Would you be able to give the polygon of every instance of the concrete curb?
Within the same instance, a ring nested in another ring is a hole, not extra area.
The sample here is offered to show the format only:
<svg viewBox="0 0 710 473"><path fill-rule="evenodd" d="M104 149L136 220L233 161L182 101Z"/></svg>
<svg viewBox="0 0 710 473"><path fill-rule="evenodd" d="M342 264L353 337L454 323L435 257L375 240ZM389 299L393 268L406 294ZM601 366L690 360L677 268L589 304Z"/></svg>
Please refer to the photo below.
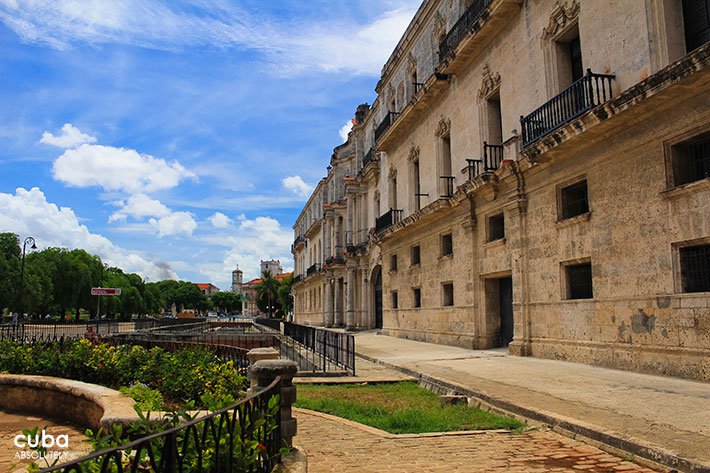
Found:
<svg viewBox="0 0 710 473"><path fill-rule="evenodd" d="M615 455L632 454L637 457L637 462L670 473L682 471L688 473L710 473L710 465L688 458L684 458L673 452L647 443L639 439L621 436L618 432L606 430L598 426L585 423L581 421L537 409L533 409L477 391L450 381L430 376L420 372L383 361L361 353L356 353L357 356L371 362L412 376L433 390L439 389L442 394L451 391L476 399L484 404L483 408L491 406L492 410L546 424L554 431L571 438L584 441Z"/></svg>

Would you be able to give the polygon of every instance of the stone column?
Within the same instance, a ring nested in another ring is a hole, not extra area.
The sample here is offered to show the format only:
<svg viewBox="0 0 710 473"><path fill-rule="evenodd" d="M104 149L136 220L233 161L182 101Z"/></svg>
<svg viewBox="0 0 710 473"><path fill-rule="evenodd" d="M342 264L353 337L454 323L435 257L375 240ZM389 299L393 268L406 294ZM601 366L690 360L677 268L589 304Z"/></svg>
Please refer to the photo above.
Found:
<svg viewBox="0 0 710 473"><path fill-rule="evenodd" d="M248 351L247 356L250 366L254 365L257 361L266 360L275 360L280 358L280 353L276 349L269 347L263 348L255 348ZM250 377L250 389L256 388L256 380Z"/></svg>
<svg viewBox="0 0 710 473"><path fill-rule="evenodd" d="M341 256L337 252L338 248L342 243L339 237L341 230L341 223L340 218L336 215L334 223L334 233L333 238L334 242L333 247L334 247L333 251L336 256Z"/></svg>
<svg viewBox="0 0 710 473"><path fill-rule="evenodd" d="M323 231L322 230L323 236L323 260L333 255L331 244L331 237L332 217L328 216L325 221Z"/></svg>
<svg viewBox="0 0 710 473"><path fill-rule="evenodd" d="M334 283L334 326L338 327L342 327L344 323L343 319L342 304L342 286L340 283L339 279L336 279Z"/></svg>
<svg viewBox="0 0 710 473"><path fill-rule="evenodd" d="M248 394L255 394L263 390L271 384L277 377L281 377L280 395L281 409L280 407L281 435L283 440L290 448L292 445L292 438L296 435L297 431L296 419L292 418L292 405L296 399L296 388L291 381L299 369L295 361L276 359L258 361L251 366L249 370L249 376L257 386L249 389Z"/></svg>
<svg viewBox="0 0 710 473"><path fill-rule="evenodd" d="M361 292L361 305L360 309L361 315L358 325L361 328L366 329L372 327L370 314L369 293L368 276L367 278L368 271L366 267L361 267L361 275L362 279Z"/></svg>
<svg viewBox="0 0 710 473"><path fill-rule="evenodd" d="M332 327L334 323L334 294L333 281L331 275L326 275L325 280L325 295L324 314L324 318L323 322L326 327Z"/></svg>
<svg viewBox="0 0 710 473"><path fill-rule="evenodd" d="M355 293L355 268L351 267L347 267L347 282L346 307L346 330L352 330L356 328L355 319L355 310L354 306L355 298L354 299Z"/></svg>
<svg viewBox="0 0 710 473"><path fill-rule="evenodd" d="M354 224L354 210L355 200L353 195L349 192L347 195L347 208L346 231L346 245L352 245Z"/></svg>

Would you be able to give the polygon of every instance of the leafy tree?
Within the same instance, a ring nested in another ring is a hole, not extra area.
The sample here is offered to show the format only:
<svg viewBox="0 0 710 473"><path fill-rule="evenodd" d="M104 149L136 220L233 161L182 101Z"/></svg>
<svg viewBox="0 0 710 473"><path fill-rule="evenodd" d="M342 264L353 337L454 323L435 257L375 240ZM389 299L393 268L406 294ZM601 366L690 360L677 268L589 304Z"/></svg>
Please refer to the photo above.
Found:
<svg viewBox="0 0 710 473"><path fill-rule="evenodd" d="M241 304L242 304L240 296L231 292L218 292L210 296L212 302L214 306L218 308L222 313L226 313L241 312Z"/></svg>
<svg viewBox="0 0 710 473"><path fill-rule="evenodd" d="M280 309L277 305L278 297L278 292L280 284L278 280L271 275L270 271L266 270L262 274L261 282L256 287L257 302L257 307L262 311L267 313L270 318L274 316L275 312L279 312L276 316L280 316Z"/></svg>
<svg viewBox="0 0 710 473"><path fill-rule="evenodd" d="M0 311L4 308L16 302L17 285L19 281L20 256L21 250L19 243L19 239L17 235L13 233L0 233Z"/></svg>
<svg viewBox="0 0 710 473"><path fill-rule="evenodd" d="M291 313L293 309L293 296L291 292L291 288L293 281L293 276L291 275L282 279L281 283L278 290L278 299L282 313L287 314Z"/></svg>

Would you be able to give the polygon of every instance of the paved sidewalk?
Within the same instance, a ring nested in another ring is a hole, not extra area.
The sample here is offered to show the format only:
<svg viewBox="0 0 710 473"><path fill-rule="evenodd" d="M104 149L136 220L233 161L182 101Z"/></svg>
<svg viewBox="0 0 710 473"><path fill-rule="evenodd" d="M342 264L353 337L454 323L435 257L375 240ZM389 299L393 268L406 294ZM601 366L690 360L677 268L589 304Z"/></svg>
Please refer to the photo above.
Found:
<svg viewBox="0 0 710 473"><path fill-rule="evenodd" d="M501 431L481 431L443 434L395 435L325 414L299 409L293 409L298 423L298 434L293 442L308 456L308 473L354 472L359 473L428 473L432 472L499 473L578 472L653 473L651 470L563 436L549 430L531 431L520 434Z"/></svg>
<svg viewBox="0 0 710 473"><path fill-rule="evenodd" d="M508 356L505 349L478 351L419 342L365 332L356 335L356 350L361 356L420 377L423 381L454 388L464 394L476 397L497 407L529 417L678 469L682 471L710 472L710 384L544 359Z"/></svg>

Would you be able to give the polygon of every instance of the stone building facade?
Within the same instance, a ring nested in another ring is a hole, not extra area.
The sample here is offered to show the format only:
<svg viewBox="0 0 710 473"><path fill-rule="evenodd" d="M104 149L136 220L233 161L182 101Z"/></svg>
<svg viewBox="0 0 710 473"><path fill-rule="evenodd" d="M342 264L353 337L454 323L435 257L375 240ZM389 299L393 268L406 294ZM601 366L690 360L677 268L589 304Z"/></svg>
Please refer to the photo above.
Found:
<svg viewBox="0 0 710 473"><path fill-rule="evenodd" d="M552 0L425 0L382 70L375 103L358 107L348 142L334 149L328 172L316 188L295 225L295 318L296 322L353 328L380 328L394 336L479 349L508 346L511 354L568 360L639 371L710 380L710 164L710 30L707 0L556 1Z"/></svg>

